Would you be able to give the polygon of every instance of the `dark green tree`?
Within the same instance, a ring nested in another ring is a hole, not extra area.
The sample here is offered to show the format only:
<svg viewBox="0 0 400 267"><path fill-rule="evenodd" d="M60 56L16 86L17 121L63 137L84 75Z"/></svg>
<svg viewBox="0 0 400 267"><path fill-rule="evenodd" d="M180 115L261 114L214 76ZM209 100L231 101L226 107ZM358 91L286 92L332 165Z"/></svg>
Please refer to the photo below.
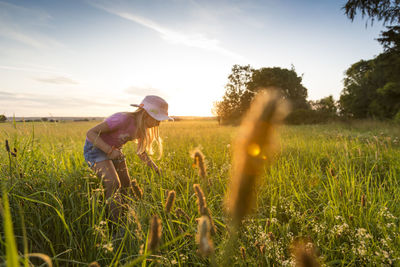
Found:
<svg viewBox="0 0 400 267"><path fill-rule="evenodd" d="M309 107L307 100L307 90L302 84L302 77L297 75L297 74L293 66L291 70L276 67L272 68L263 68L253 71L252 79L248 84L248 90L251 97L261 88L275 87L280 88L283 96L290 101L293 110L300 109L308 109Z"/></svg>
<svg viewBox="0 0 400 267"><path fill-rule="evenodd" d="M377 19L378 21L382 21L386 24L388 23L395 24L400 22L400 1L396 0L348 0L343 9L345 10L345 14L353 21L358 12L361 12L362 17L368 16L372 23Z"/></svg>
<svg viewBox="0 0 400 267"><path fill-rule="evenodd" d="M371 25L376 20L383 21L384 25L393 24L386 27L387 31L382 31L378 39L385 51L375 58L367 61L362 60L352 65L346 72L346 76L344 80L344 87L339 101L342 114L359 118L371 117L386 118L394 118L400 111L400 26L395 24L400 24L400 0L349 0L343 8L349 19L354 20L357 13L361 13L362 17L367 16L371 21Z"/></svg>
<svg viewBox="0 0 400 267"><path fill-rule="evenodd" d="M5 115L0 115L0 122L5 122L7 119Z"/></svg>
<svg viewBox="0 0 400 267"><path fill-rule="evenodd" d="M244 66L234 65L231 73L228 77L228 83L225 88L226 90L222 100L214 103L213 114L215 114L225 122L234 123L238 122L249 107L254 95L262 88L267 89L271 87L281 88L283 97L287 98L291 102L294 109L305 109L309 107L307 100L306 102L307 93L307 89L301 84L302 78L298 76L293 67L291 70L279 68L263 68L255 70L248 65Z"/></svg>

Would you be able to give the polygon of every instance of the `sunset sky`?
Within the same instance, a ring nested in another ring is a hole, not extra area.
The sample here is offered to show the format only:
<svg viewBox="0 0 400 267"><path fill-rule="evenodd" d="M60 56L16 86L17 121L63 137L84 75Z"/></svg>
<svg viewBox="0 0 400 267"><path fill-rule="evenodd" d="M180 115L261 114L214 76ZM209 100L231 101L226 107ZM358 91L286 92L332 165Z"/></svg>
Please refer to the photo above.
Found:
<svg viewBox="0 0 400 267"><path fill-rule="evenodd" d="M347 1L317 0L300 1L296 0L231 1L199 0L88 1L69 0L65 1L50 0L0 1L0 114L30 117L71 116L106 116L115 112L134 110L129 104L139 103L145 95L156 94L166 99L170 106L170 115L183 116L209 116L214 101L220 100L224 93L227 79L233 64L250 65L254 68L269 67L291 68L292 63L298 74L303 74L303 84L308 90L308 99L315 100L332 94L337 100L343 87L344 71L352 64L362 59L370 59L382 52L381 45L375 40L383 28L379 23L366 27L366 20L359 17L352 23L341 8Z"/></svg>

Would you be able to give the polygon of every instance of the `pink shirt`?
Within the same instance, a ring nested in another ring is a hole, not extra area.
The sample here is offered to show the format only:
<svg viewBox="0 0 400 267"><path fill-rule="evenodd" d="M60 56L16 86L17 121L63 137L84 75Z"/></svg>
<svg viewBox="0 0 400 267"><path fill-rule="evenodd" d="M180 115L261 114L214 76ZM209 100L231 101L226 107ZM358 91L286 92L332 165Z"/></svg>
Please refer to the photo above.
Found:
<svg viewBox="0 0 400 267"><path fill-rule="evenodd" d="M136 126L135 119L127 114L123 112L118 112L120 113L116 113L105 119L105 121L108 125L110 131L105 133L101 133L100 136L106 143L117 148L121 148L126 142L136 139L135 133L136 131Z"/></svg>

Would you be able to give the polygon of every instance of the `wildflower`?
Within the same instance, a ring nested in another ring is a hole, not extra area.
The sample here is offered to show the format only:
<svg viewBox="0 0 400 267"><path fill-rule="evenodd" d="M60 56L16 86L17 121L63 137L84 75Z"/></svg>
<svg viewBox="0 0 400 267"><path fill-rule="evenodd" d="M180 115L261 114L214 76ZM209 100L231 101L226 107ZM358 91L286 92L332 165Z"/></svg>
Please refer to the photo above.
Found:
<svg viewBox="0 0 400 267"><path fill-rule="evenodd" d="M150 222L151 226L150 233L149 237L150 239L148 243L148 250L152 251L156 251L160 243L162 231L161 221L158 217L157 215L153 215L153 216Z"/></svg>
<svg viewBox="0 0 400 267"><path fill-rule="evenodd" d="M199 247L199 251L201 255L206 257L213 253L214 249L213 244L210 238L210 225L208 217L204 216L202 216L199 221L198 226L198 232L196 238L196 242L198 243Z"/></svg>
<svg viewBox="0 0 400 267"><path fill-rule="evenodd" d="M87 266L90 267L100 267L99 263L96 261L92 262Z"/></svg>
<svg viewBox="0 0 400 267"><path fill-rule="evenodd" d="M228 211L232 216L235 224L239 223L252 207L255 196L254 192L258 176L263 169L262 167L265 161L270 162L276 147L276 141L274 137L275 126L281 122L287 113L287 105L274 90L268 94L264 92L259 93L254 99L248 112L244 118L234 148L234 167L228 195L227 196L227 206Z"/></svg>
<svg viewBox="0 0 400 267"><path fill-rule="evenodd" d="M113 246L111 242L108 243L103 245L103 249L107 252L112 252L113 250Z"/></svg>
<svg viewBox="0 0 400 267"><path fill-rule="evenodd" d="M174 190L170 191L169 190L165 206L165 211L166 213L170 213L171 210L173 206L175 199L176 194Z"/></svg>

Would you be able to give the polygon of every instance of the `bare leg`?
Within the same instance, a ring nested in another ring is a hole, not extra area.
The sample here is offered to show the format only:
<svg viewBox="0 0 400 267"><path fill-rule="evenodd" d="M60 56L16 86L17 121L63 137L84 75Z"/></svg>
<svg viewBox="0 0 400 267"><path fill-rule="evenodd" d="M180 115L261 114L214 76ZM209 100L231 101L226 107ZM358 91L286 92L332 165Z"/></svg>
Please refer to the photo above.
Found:
<svg viewBox="0 0 400 267"><path fill-rule="evenodd" d="M119 189L121 185L118 175L114 165L111 160L107 160L96 163L93 167L93 169L100 178L103 178L105 189L105 195L107 200L110 201L108 206L111 216L111 220L115 222L117 221L121 212L120 201L118 194Z"/></svg>

